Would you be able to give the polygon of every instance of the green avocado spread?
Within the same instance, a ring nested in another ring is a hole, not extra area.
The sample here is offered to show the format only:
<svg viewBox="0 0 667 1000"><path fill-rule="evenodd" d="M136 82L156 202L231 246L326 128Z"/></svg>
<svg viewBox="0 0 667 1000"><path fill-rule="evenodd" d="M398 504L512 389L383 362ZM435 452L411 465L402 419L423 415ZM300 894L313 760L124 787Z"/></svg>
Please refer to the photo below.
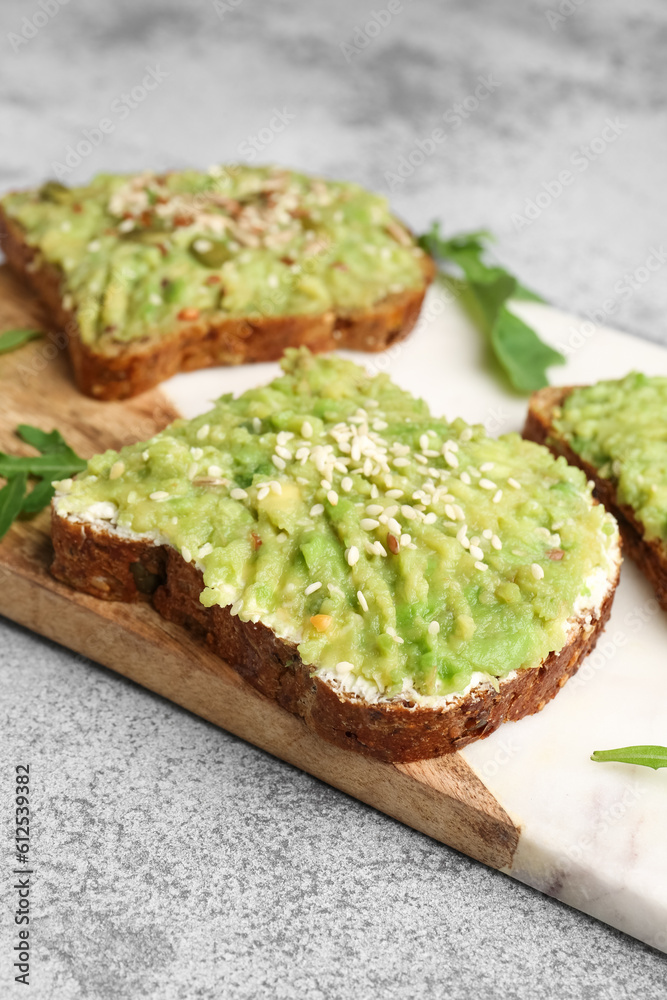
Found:
<svg viewBox="0 0 667 1000"><path fill-rule="evenodd" d="M667 540L667 377L648 377L639 373L632 373L619 380L602 381L592 386L574 389L567 397L554 419L554 426L581 458L596 468L600 476L613 481L619 502L632 507L644 528L644 537Z"/></svg>
<svg viewBox="0 0 667 1000"><path fill-rule="evenodd" d="M371 378L359 367L338 357L314 357L304 348L287 352L281 378L236 397L223 396L209 413L189 421L179 420L147 442L95 456L78 478L58 483L58 512L136 532L173 547L203 571L202 604L228 606L242 620L260 621L297 645L302 659L318 673L371 700L396 696L418 701L462 691L480 672L492 683L516 669L535 665L566 643L569 619L597 601L617 553L615 520L593 501L584 473L515 434L491 439L482 427L432 416L426 404L395 385L384 373Z"/></svg>
<svg viewBox="0 0 667 1000"><path fill-rule="evenodd" d="M352 183L331 181L273 167L228 166L161 174L98 175L87 186L70 188L52 181L35 190L11 193L0 200L4 210L21 228L27 243L38 251L35 267L42 258L62 271L65 306L73 309L85 344L131 341L147 335L166 335L201 316L206 319L311 314L367 308L391 294L423 283L423 252L405 228L390 214L386 200Z"/></svg>

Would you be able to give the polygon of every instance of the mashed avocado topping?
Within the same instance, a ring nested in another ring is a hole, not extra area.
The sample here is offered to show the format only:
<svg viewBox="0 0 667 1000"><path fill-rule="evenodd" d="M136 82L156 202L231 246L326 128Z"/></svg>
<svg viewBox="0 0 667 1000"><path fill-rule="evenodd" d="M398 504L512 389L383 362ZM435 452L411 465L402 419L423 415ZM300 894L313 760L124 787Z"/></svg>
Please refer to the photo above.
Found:
<svg viewBox="0 0 667 1000"><path fill-rule="evenodd" d="M100 174L86 186L71 189L52 181L36 190L12 193L2 199L3 208L23 229L27 241L43 259L63 271L66 307L74 309L84 343L126 342L147 335L163 335L199 318L281 316L368 308L391 293L422 284L420 260L424 255L405 228L391 216L385 199L351 183L329 181L273 167L213 167L207 172L188 170L160 175L150 172L128 176Z"/></svg>
<svg viewBox="0 0 667 1000"><path fill-rule="evenodd" d="M190 421L177 421L149 441L93 457L84 473L58 484L57 510L83 520L105 522L171 545L203 571L202 604L227 606L243 620L261 621L281 636L297 643L301 658L318 673L371 700L402 696L416 701L463 691L478 671L494 681L518 668L533 666L566 643L569 619L585 605L592 606L607 578L617 545L617 525L601 505L594 505L584 473L513 433L494 440L479 426L433 417L425 403L399 388L384 373L371 378L359 367L338 357L313 357L305 348L287 352L281 378L236 397L223 396L209 413Z"/></svg>
<svg viewBox="0 0 667 1000"><path fill-rule="evenodd" d="M573 390L567 397L554 419L554 426L579 456L595 468L601 477L613 480L619 501L632 507L644 528L644 537L667 540L667 377L648 377L639 373L632 373L620 380L602 381L594 385Z"/></svg>

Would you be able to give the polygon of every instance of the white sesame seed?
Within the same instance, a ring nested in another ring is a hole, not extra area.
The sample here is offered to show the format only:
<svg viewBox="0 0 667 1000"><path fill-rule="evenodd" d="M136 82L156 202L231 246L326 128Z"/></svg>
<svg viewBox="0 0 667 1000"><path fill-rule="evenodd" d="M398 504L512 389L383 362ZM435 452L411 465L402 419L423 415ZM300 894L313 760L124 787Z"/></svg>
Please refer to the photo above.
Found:
<svg viewBox="0 0 667 1000"><path fill-rule="evenodd" d="M509 486L515 489L521 489L521 484L515 479L511 477L507 480Z"/></svg>
<svg viewBox="0 0 667 1000"><path fill-rule="evenodd" d="M487 478L481 478L479 481L479 486L486 490L493 490L497 489L497 484Z"/></svg>
<svg viewBox="0 0 667 1000"><path fill-rule="evenodd" d="M353 664L348 661L341 661L336 664L336 670L338 673L345 674L352 672L354 672L355 668Z"/></svg>
<svg viewBox="0 0 667 1000"><path fill-rule="evenodd" d="M429 525L435 523L437 519L437 516L435 512L430 512L425 515L423 520L425 524Z"/></svg>
<svg viewBox="0 0 667 1000"><path fill-rule="evenodd" d="M260 418L255 416L252 420L253 428L256 433L260 433L262 428L262 422Z"/></svg>
<svg viewBox="0 0 667 1000"><path fill-rule="evenodd" d="M310 516L313 517L321 515L324 511L324 506L320 503L313 505L310 511Z"/></svg>
<svg viewBox="0 0 667 1000"><path fill-rule="evenodd" d="M257 500L260 501L264 500L268 496L270 491L270 487L266 486L262 486L258 491L257 496Z"/></svg>
<svg viewBox="0 0 667 1000"><path fill-rule="evenodd" d="M397 489L391 489L386 491L386 496L392 499L398 499L404 495L404 491Z"/></svg>
<svg viewBox="0 0 667 1000"><path fill-rule="evenodd" d="M277 444L275 448L275 453L282 458L286 460L292 460L292 453L285 447L281 444Z"/></svg>
<svg viewBox="0 0 667 1000"><path fill-rule="evenodd" d="M533 563L531 566L531 570L533 577L537 580L541 580L544 576L544 571L542 567L537 563Z"/></svg>
<svg viewBox="0 0 667 1000"><path fill-rule="evenodd" d="M181 554L183 559L188 563L192 561L192 556L191 552L188 547L184 545L181 548Z"/></svg>
<svg viewBox="0 0 667 1000"><path fill-rule="evenodd" d="M502 550L502 543L498 536L494 534L491 540L492 547L497 550Z"/></svg>
<svg viewBox="0 0 667 1000"><path fill-rule="evenodd" d="M467 534L467 524L464 523L457 532L456 537L459 542L461 542L466 538Z"/></svg>
<svg viewBox="0 0 667 1000"><path fill-rule="evenodd" d="M118 460L112 464L109 474L109 479L114 480L118 478L122 475L125 470L125 465L122 460Z"/></svg>
<svg viewBox="0 0 667 1000"><path fill-rule="evenodd" d="M271 457L272 464L279 470L282 471L285 469L286 465L285 461L279 455L275 454Z"/></svg>
<svg viewBox="0 0 667 1000"><path fill-rule="evenodd" d="M450 504L445 504L445 513L448 518L453 521L456 520L456 513L454 507Z"/></svg>
<svg viewBox="0 0 667 1000"><path fill-rule="evenodd" d="M390 531L400 537L401 531L401 525L393 516L388 519L387 525Z"/></svg>
<svg viewBox="0 0 667 1000"><path fill-rule="evenodd" d="M473 435L473 429L470 427L465 427L461 432L459 436L459 441L466 442L470 441Z"/></svg>
<svg viewBox="0 0 667 1000"><path fill-rule="evenodd" d="M201 238L194 241L193 246L196 251L200 253L205 253L209 251L213 248L213 243L207 239Z"/></svg>
<svg viewBox="0 0 667 1000"><path fill-rule="evenodd" d="M346 555L346 559L349 566L352 567L358 562L360 554L357 546L352 545L347 551Z"/></svg>
<svg viewBox="0 0 667 1000"><path fill-rule="evenodd" d="M336 506L338 503L338 493L332 489L327 493L327 499L332 506Z"/></svg>
<svg viewBox="0 0 667 1000"><path fill-rule="evenodd" d="M243 600L239 599L231 605L230 610L231 615L238 615L243 606Z"/></svg>
<svg viewBox="0 0 667 1000"><path fill-rule="evenodd" d="M420 465L425 466L428 464L428 460L423 454L415 453L413 457Z"/></svg>
<svg viewBox="0 0 667 1000"><path fill-rule="evenodd" d="M482 535L486 540L491 540L493 533L490 529L485 529L482 531Z"/></svg>
<svg viewBox="0 0 667 1000"><path fill-rule="evenodd" d="M487 472L491 471L494 467L494 463L492 462L484 462L480 467L480 471L483 472Z"/></svg>
<svg viewBox="0 0 667 1000"><path fill-rule="evenodd" d="M204 453L202 449L197 447L191 447L190 452L191 456L197 461L201 459Z"/></svg>
<svg viewBox="0 0 667 1000"><path fill-rule="evenodd" d="M376 504L370 504L365 507L367 513L372 516L376 516L383 513L384 509L382 505Z"/></svg>
<svg viewBox="0 0 667 1000"><path fill-rule="evenodd" d="M458 452L458 443L450 439L444 443L443 448L443 454L445 450L454 452Z"/></svg>
<svg viewBox="0 0 667 1000"><path fill-rule="evenodd" d="M207 471L209 476L214 477L218 477L222 475L222 469L218 466L213 464L208 467Z"/></svg>
<svg viewBox="0 0 667 1000"><path fill-rule="evenodd" d="M484 552L479 546L472 543L472 540L469 549L471 556L477 560L483 560L484 556Z"/></svg>
<svg viewBox="0 0 667 1000"><path fill-rule="evenodd" d="M341 488L344 492L348 493L352 490L353 484L353 480L349 476L345 476L341 481Z"/></svg>
<svg viewBox="0 0 667 1000"><path fill-rule="evenodd" d="M393 463L394 467L399 468L407 467L410 463L409 459L405 457L398 457L393 459Z"/></svg>
<svg viewBox="0 0 667 1000"><path fill-rule="evenodd" d="M417 514L413 507L406 505L401 505L401 512L402 516L408 520L416 520Z"/></svg>
<svg viewBox="0 0 667 1000"><path fill-rule="evenodd" d="M464 521L465 519L465 515L461 507L457 504L452 504L453 508L455 512L457 519Z"/></svg>
<svg viewBox="0 0 667 1000"><path fill-rule="evenodd" d="M377 486L374 482L371 486L371 489L370 494L371 498L376 499L379 497L379 491Z"/></svg>
<svg viewBox="0 0 667 1000"><path fill-rule="evenodd" d="M149 296L149 300L152 305L158 306L163 303L163 299L159 294L155 293L151 293Z"/></svg>
<svg viewBox="0 0 667 1000"><path fill-rule="evenodd" d="M146 450L142 452L142 458L144 462L148 461L149 459L149 452L150 451Z"/></svg>
<svg viewBox="0 0 667 1000"><path fill-rule="evenodd" d="M432 635L437 635L440 630L440 624L436 620L432 620L429 624L428 629L428 633Z"/></svg>
<svg viewBox="0 0 667 1000"><path fill-rule="evenodd" d="M318 581L311 584L305 588L304 593L306 597L313 593L320 589L322 585L321 581Z"/></svg>
<svg viewBox="0 0 667 1000"><path fill-rule="evenodd" d="M247 499L248 495L247 491L239 487L233 488L230 492L230 497L235 500L240 500Z"/></svg>
<svg viewBox="0 0 667 1000"><path fill-rule="evenodd" d="M173 516L171 519L171 523L175 526L178 522L178 518L177 516Z"/></svg>
<svg viewBox="0 0 667 1000"><path fill-rule="evenodd" d="M380 541L375 541L373 544L373 553L381 556L386 557L387 553L384 547Z"/></svg>
<svg viewBox="0 0 667 1000"><path fill-rule="evenodd" d="M503 493L504 492L500 489L499 488L492 499L492 503L496 504L500 502L502 498Z"/></svg>
<svg viewBox="0 0 667 1000"><path fill-rule="evenodd" d="M445 451L444 456L445 460L449 466L453 468L457 468L459 464L458 460L454 454L450 451Z"/></svg>
<svg viewBox="0 0 667 1000"><path fill-rule="evenodd" d="M198 554L198 558L202 558L212 553L214 547L209 543L207 542L200 548Z"/></svg>
<svg viewBox="0 0 667 1000"><path fill-rule="evenodd" d="M373 530L379 526L379 521L372 518L362 518L360 522L361 528L366 531L369 531Z"/></svg>
<svg viewBox="0 0 667 1000"><path fill-rule="evenodd" d="M150 499L158 502L163 501L169 498L170 496L169 492L159 490L152 493L149 496Z"/></svg>
<svg viewBox="0 0 667 1000"><path fill-rule="evenodd" d="M320 485L323 490L327 491L331 490L332 486L331 482L328 479L324 478L321 481Z"/></svg>
<svg viewBox="0 0 667 1000"><path fill-rule="evenodd" d="M476 561L474 565L476 569L483 572L487 570L489 568L488 567L485 563L480 561Z"/></svg>
<svg viewBox="0 0 667 1000"><path fill-rule="evenodd" d="M367 612L369 607L366 599L362 591L358 590L357 593L357 598L360 605L363 611Z"/></svg>
<svg viewBox="0 0 667 1000"><path fill-rule="evenodd" d="M419 441L420 447L424 452L429 446L429 441L428 434L425 433L420 436Z"/></svg>
<svg viewBox="0 0 667 1000"><path fill-rule="evenodd" d="M382 431L388 428L388 424L384 420L378 419L373 422L372 426L375 431Z"/></svg>
<svg viewBox="0 0 667 1000"><path fill-rule="evenodd" d="M401 546L406 546L410 545L411 541L412 541L410 533L402 533L399 540Z"/></svg>
<svg viewBox="0 0 667 1000"><path fill-rule="evenodd" d="M472 483L471 478L467 472L463 471L460 474L460 479L464 484L469 485Z"/></svg>
<svg viewBox="0 0 667 1000"><path fill-rule="evenodd" d="M197 440L204 440L208 436L210 429L209 424L204 424L197 430L196 435Z"/></svg>
<svg viewBox="0 0 667 1000"><path fill-rule="evenodd" d="M124 233L129 232L134 228L135 223L133 219L129 218L123 220L118 227L119 231Z"/></svg>

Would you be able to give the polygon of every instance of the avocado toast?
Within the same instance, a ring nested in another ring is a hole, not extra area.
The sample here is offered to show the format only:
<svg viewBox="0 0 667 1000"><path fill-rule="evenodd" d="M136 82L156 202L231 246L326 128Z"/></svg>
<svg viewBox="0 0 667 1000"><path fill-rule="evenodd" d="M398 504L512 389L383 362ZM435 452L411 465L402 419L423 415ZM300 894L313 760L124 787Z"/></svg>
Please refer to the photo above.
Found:
<svg viewBox="0 0 667 1000"><path fill-rule="evenodd" d="M143 391L178 372L214 365L279 359L287 347L306 345L316 353L340 347L378 352L409 333L418 317L425 291L435 272L434 264L403 225L391 215L385 199L351 183L332 181L274 167L220 166L201 173L194 170L128 175L100 174L84 187L70 188L52 181L35 190L13 192L0 199L0 236L9 265L37 291L68 336L68 347L79 389L99 399L124 399Z"/></svg>
<svg viewBox="0 0 667 1000"><path fill-rule="evenodd" d="M547 387L532 395L523 437L548 446L555 455L563 455L571 464L579 466L594 483L596 496L616 516L623 538L624 546L654 587L659 604L667 611L667 377L650 377L634 372L619 380L610 380L583 387Z"/></svg>
<svg viewBox="0 0 667 1000"><path fill-rule="evenodd" d="M335 744L386 760L413 760L449 753L495 730L501 722L539 711L576 670L608 618L621 560L616 521L593 498L583 473L514 434L493 439L479 426L433 417L424 402L395 386L385 374L371 378L358 366L336 357L315 357L303 349L287 352L280 379L235 398L223 397L210 413L190 421L178 421L149 441L94 457L79 478L60 482L53 504L54 575L75 588L109 600L151 600L161 614L192 629L249 682Z"/></svg>

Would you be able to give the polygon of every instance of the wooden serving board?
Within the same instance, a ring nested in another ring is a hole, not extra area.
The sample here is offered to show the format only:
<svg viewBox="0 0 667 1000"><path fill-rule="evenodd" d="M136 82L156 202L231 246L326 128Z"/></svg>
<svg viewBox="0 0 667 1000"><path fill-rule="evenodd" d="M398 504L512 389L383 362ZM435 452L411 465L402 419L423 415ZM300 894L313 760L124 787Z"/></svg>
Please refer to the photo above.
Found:
<svg viewBox="0 0 667 1000"><path fill-rule="evenodd" d="M395 765L367 759L323 742L298 719L258 693L214 654L179 627L165 621L150 606L109 603L80 593L56 581L48 572L52 554L49 512L15 524L0 546L0 613L11 619L114 670L246 740L429 835L497 869L510 866L519 831L463 758L458 754L438 760ZM78 454L84 457L150 437L179 415L167 396L157 389L125 403L103 403L80 395L73 385L66 354L49 340L38 340L0 358L0 450L31 453L13 434L17 424L28 422L47 430L57 427ZM2 267L0 271L0 329L46 324L45 316L28 291Z"/></svg>
<svg viewBox="0 0 667 1000"><path fill-rule="evenodd" d="M49 514L16 523L0 545L0 614L97 661L263 749L422 832L667 951L667 857L663 847L667 818L667 772L590 763L591 750L634 743L667 743L667 673L663 666L667 617L655 608L648 585L631 567L625 567L612 618L599 649L543 713L506 727L455 755L409 764L391 764L370 760L320 741L301 721L263 697L203 645L180 628L165 621L149 606L108 603L73 591L50 577ZM274 364L210 370L178 376L157 390L125 403L99 403L76 392L66 358L55 340L36 340L12 354L0 355L0 449L26 453L13 429L22 422L60 431L82 457L151 436L181 412L188 417L209 408L206 400L264 382L277 372ZM484 368L477 337L456 309L442 300L410 339L378 357L357 357L375 371L389 369L403 386L427 398L433 410L485 422L492 433L521 428L526 403L507 394ZM574 319L534 305L523 310L546 338L561 347L576 344L560 380L565 384L622 375L632 367L667 373L667 351L608 330L577 337ZM4 268L0 268L0 330L29 325L49 326L36 301Z"/></svg>

